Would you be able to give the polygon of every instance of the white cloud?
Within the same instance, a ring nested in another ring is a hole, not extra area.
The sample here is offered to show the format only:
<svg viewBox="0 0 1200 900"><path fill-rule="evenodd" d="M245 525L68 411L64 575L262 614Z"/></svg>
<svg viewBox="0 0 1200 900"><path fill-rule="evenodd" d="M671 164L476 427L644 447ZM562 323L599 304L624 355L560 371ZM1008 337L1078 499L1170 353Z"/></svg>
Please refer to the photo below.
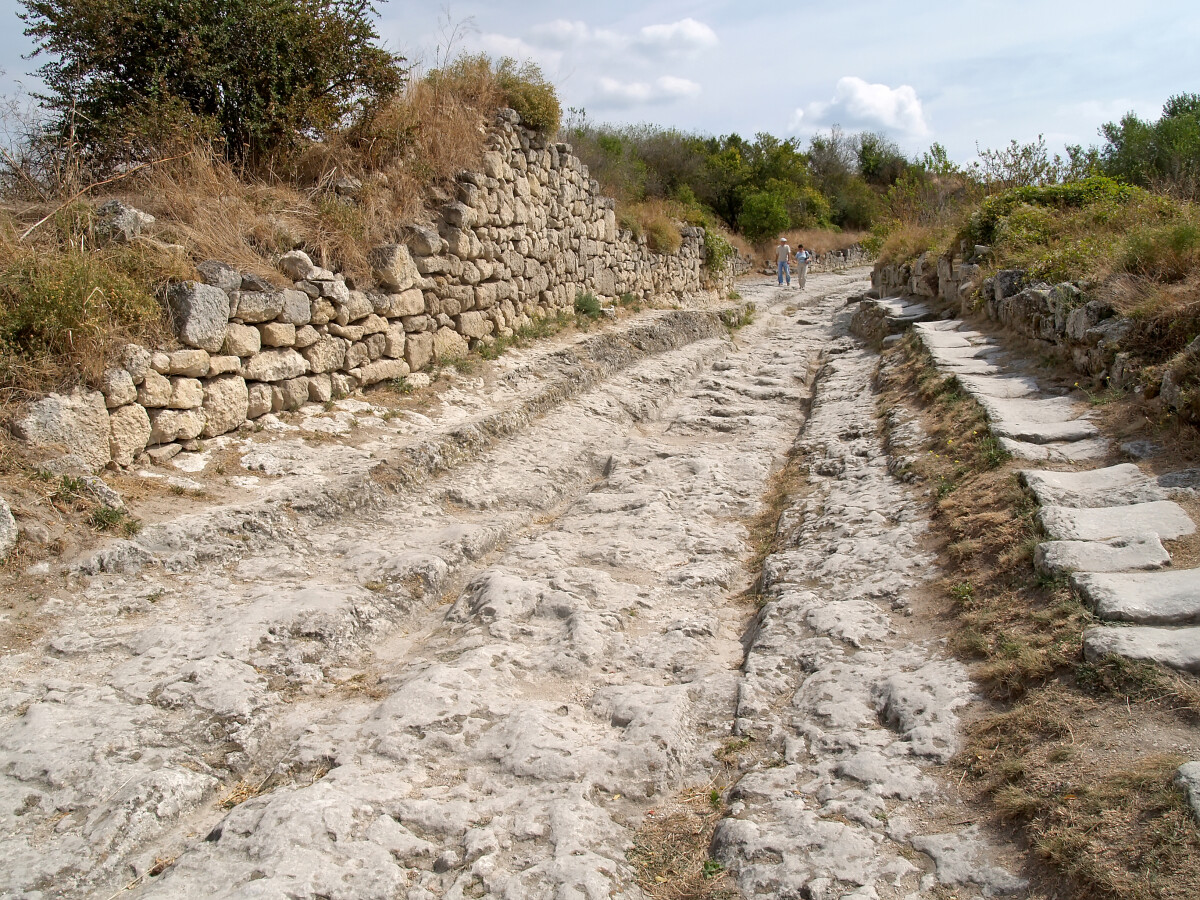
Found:
<svg viewBox="0 0 1200 900"><path fill-rule="evenodd" d="M711 27L689 17L673 23L645 26L638 33L633 43L646 50L691 54L715 47L719 42L718 37Z"/></svg>
<svg viewBox="0 0 1200 900"><path fill-rule="evenodd" d="M542 46L565 48L575 48L587 45L593 45L601 48L618 49L628 43L628 39L618 33L605 29L593 29L584 22L559 19L550 22L537 25L530 30L531 40Z"/></svg>
<svg viewBox="0 0 1200 900"><path fill-rule="evenodd" d="M921 101L913 87L906 85L892 88L884 84L873 84L854 76L846 76L838 80L832 100L825 102L812 103L802 109L796 109L789 125L790 131L797 131L806 126L818 127L837 123L849 127L879 128L917 137L928 135L929 131Z"/></svg>
<svg viewBox="0 0 1200 900"><path fill-rule="evenodd" d="M687 79L671 76L661 76L653 82L624 82L605 76L598 80L598 98L602 106L611 107L628 107L632 106L669 103L698 96L701 91L700 85Z"/></svg>

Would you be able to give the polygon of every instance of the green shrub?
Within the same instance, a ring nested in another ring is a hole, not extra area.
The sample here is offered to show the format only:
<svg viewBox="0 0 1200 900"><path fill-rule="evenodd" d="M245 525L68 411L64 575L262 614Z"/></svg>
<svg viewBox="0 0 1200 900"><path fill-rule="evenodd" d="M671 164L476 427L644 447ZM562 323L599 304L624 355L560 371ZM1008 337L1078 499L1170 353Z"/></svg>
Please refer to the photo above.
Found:
<svg viewBox="0 0 1200 900"><path fill-rule="evenodd" d="M86 4L68 0L22 0L27 34L36 42L36 52L50 59L38 71L47 86L47 106L58 115L62 132L70 131L90 147L112 155L124 155L130 117L155 122L160 111L173 121L191 118L213 124L227 153L237 159L271 156L296 144L303 135L337 126L355 109L369 107L397 93L404 83L403 59L376 45L372 6L365 0L291 0L231 3L225 0L94 0ZM161 148L145 142L134 154L159 152Z"/></svg>
<svg viewBox="0 0 1200 900"><path fill-rule="evenodd" d="M971 219L964 233L965 238L976 244L991 244L995 239L998 226L1019 207L1025 205L1062 209L1087 207L1099 204L1123 204L1144 193L1138 189L1103 176L1093 176L1080 181L1042 186L1029 186L1012 189L985 199Z"/></svg>
<svg viewBox="0 0 1200 900"><path fill-rule="evenodd" d="M713 227L705 228L704 237L704 248L705 264L711 271L718 272L723 270L733 258L736 252L732 245L717 231Z"/></svg>
<svg viewBox="0 0 1200 900"><path fill-rule="evenodd" d="M592 319L599 317L601 313L601 305L599 300L593 293L581 291L577 293L574 303L574 309L578 313Z"/></svg>
<svg viewBox="0 0 1200 900"><path fill-rule="evenodd" d="M784 231L790 225L790 218L783 198L779 194L763 191L750 193L745 199L738 220L738 224L743 234L753 243L760 243Z"/></svg>
<svg viewBox="0 0 1200 900"><path fill-rule="evenodd" d="M530 61L519 65L512 58L504 58L498 63L496 75L498 83L509 106L517 112L526 126L551 136L558 132L561 118L561 108L554 85L547 81L538 65Z"/></svg>

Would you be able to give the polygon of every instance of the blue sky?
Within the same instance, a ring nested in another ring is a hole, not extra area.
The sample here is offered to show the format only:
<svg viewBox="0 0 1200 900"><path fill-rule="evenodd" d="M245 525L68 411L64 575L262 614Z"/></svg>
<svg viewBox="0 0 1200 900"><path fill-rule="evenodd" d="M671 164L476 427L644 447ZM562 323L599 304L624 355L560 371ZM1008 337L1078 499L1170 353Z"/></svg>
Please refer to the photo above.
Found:
<svg viewBox="0 0 1200 900"><path fill-rule="evenodd" d="M707 133L752 135L759 130L803 139L836 123L849 131L884 131L912 155L939 141L961 162L974 157L976 149L1044 136L1053 150L1067 143L1098 143L1097 127L1131 110L1153 119L1170 94L1200 91L1200 5L1194 0L1150 0L1139 5L1111 2L962 0L904 4L883 0L766 4L653 0L580 3L563 0L460 2L448 6L394 0L380 4L379 32L387 45L428 68L447 45L446 17L459 28L452 48L535 59L557 85L564 105L585 108L591 121L652 122ZM0 92L13 93L18 82L33 86L16 0L0 0Z"/></svg>

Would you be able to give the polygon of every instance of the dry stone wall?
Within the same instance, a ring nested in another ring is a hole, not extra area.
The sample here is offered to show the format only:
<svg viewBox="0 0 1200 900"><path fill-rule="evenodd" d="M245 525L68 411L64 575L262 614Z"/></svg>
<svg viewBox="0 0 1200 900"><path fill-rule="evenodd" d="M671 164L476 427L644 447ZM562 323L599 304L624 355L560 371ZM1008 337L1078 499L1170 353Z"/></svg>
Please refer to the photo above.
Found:
<svg viewBox="0 0 1200 900"><path fill-rule="evenodd" d="M732 275L703 272L703 229L682 228L682 246L673 254L653 253L644 241L618 229L613 200L605 197L571 148L523 127L515 111L502 110L490 135L481 171L459 175L456 197L443 205L432 226L408 226L404 242L377 247L370 254L374 285L363 285L319 266L300 250L283 254L278 265L291 284L284 288L215 260L197 265L202 281L174 284L167 301L181 348L161 351L130 344L119 366L106 372L101 390L51 396L33 405L13 429L20 439L65 450L67 465L94 471L110 462L126 467L146 453L157 460L168 457L190 442L229 432L269 412L289 410L386 380L408 376L574 305L578 292L591 292L603 300L629 293L641 299L679 298Z"/></svg>
<svg viewBox="0 0 1200 900"><path fill-rule="evenodd" d="M1180 385L1191 361L1200 359L1200 338L1160 372L1147 373L1136 369L1131 354L1121 349L1134 324L1128 317L1118 315L1108 303L1089 299L1077 284L1066 282L1054 285L1032 279L1027 272L1014 269L1000 270L987 277L980 265L947 255L932 260L924 254L910 263L878 265L873 271L873 287L881 297L898 296L920 297L949 307L957 315L981 314L1023 336L1053 344L1068 354L1077 371L1106 381L1119 389L1146 387L1158 392L1168 406L1180 410L1188 400ZM1144 384L1147 374L1152 378L1149 384Z"/></svg>

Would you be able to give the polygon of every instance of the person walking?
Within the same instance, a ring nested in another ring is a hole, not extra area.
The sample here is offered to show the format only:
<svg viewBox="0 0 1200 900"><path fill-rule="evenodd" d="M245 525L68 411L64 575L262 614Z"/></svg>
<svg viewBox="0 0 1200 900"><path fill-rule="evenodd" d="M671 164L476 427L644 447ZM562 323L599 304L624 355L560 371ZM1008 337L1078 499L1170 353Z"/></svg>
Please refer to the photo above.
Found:
<svg viewBox="0 0 1200 900"><path fill-rule="evenodd" d="M786 283L790 288L791 282L791 276L789 264L791 253L786 237L781 237L776 253L778 285L783 287L786 277Z"/></svg>
<svg viewBox="0 0 1200 900"><path fill-rule="evenodd" d="M803 244L799 244L795 255L797 266L797 277L798 289L803 290L806 284L806 272L809 261L812 259L812 255L805 249Z"/></svg>

